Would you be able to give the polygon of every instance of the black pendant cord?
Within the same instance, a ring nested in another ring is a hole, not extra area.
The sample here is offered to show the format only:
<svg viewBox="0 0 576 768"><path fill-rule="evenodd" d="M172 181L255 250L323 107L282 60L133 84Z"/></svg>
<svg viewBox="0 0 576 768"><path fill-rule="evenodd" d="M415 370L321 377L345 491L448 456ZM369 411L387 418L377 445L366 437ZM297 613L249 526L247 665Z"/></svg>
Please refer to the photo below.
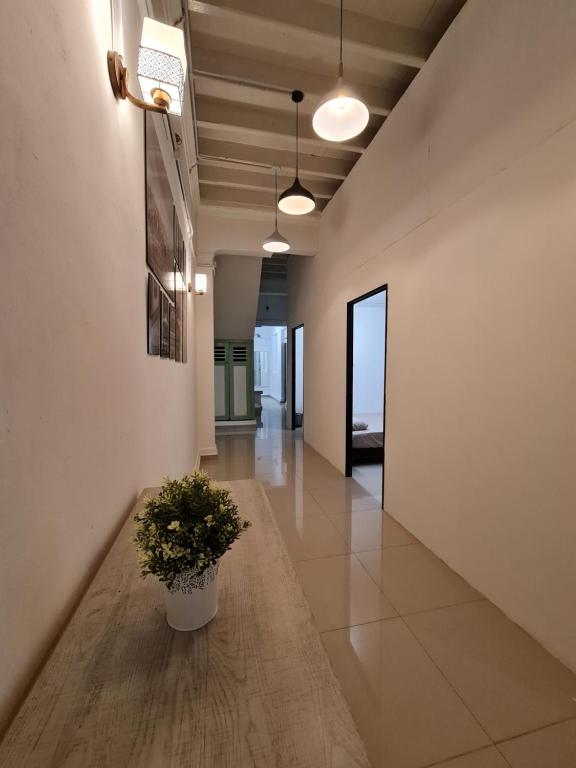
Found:
<svg viewBox="0 0 576 768"><path fill-rule="evenodd" d="M342 77L343 75L343 0L341 0L340 5L340 27L339 50L339 76Z"/></svg>
<svg viewBox="0 0 576 768"><path fill-rule="evenodd" d="M303 92L299 90L294 90L292 93L292 100L296 106L296 113L295 118L296 122L295 127L295 149L296 153L295 162L295 182L298 182L299 166L299 154L298 150L299 134L299 103L303 100L304 96Z"/></svg>
<svg viewBox="0 0 576 768"><path fill-rule="evenodd" d="M275 166L274 170L275 192L275 231L277 231L278 227L278 217L277 213L278 209L278 204L277 181L277 169Z"/></svg>
<svg viewBox="0 0 576 768"><path fill-rule="evenodd" d="M296 141L296 149L295 172L295 176L298 180L299 167L298 152L298 118L299 114L298 107L298 102L296 102L296 129L295 133Z"/></svg>

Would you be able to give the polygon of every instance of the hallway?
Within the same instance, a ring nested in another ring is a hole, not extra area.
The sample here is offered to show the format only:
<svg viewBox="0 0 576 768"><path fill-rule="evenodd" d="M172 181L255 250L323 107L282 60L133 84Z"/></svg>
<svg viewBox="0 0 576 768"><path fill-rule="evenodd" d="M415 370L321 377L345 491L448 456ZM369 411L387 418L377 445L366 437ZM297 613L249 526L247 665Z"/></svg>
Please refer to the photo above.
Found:
<svg viewBox="0 0 576 768"><path fill-rule="evenodd" d="M263 484L323 642L375 768L423 768L434 765L443 768L572 768L576 745L576 677L390 517L379 509L379 500L354 479L347 479L304 442L300 431L284 430L284 408L270 398L264 398L262 427L251 433L217 437L219 457L203 459L202 466L215 480L255 478Z"/></svg>

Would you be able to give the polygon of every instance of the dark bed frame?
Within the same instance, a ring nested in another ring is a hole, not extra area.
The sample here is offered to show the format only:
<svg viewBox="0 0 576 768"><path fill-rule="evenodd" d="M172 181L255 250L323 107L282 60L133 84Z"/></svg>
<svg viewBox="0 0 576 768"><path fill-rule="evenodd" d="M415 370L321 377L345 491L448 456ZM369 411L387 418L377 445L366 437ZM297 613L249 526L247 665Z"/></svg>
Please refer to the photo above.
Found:
<svg viewBox="0 0 576 768"><path fill-rule="evenodd" d="M384 447L358 448L352 447L352 453L351 460L352 466L359 464L374 463L383 463L383 455Z"/></svg>

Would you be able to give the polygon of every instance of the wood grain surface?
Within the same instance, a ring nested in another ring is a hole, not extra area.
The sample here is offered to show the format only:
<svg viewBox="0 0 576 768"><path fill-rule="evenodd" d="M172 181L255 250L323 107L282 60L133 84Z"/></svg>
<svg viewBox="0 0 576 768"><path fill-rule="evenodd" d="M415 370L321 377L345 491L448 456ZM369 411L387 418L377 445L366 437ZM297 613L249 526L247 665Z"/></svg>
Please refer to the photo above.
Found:
<svg viewBox="0 0 576 768"><path fill-rule="evenodd" d="M207 768L284 768L292 765L304 768L366 768L369 764L361 741L329 663L264 494L257 481L249 480L221 484L230 488L243 516L253 521L253 525L223 558L219 578L219 612L210 625L194 633L177 633L165 623L162 586L150 578L143 581L139 576L132 536L132 518L128 520L0 746L0 765L4 768L122 767L127 766ZM150 488L141 497L155 493Z"/></svg>

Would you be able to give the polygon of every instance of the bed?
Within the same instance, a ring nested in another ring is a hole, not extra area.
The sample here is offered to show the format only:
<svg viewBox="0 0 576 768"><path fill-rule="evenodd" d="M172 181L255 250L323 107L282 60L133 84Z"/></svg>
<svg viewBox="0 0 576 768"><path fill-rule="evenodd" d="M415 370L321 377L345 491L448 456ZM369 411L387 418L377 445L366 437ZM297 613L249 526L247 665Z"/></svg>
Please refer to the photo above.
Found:
<svg viewBox="0 0 576 768"><path fill-rule="evenodd" d="M362 422L368 424L368 428L364 430L352 430L352 463L369 462L381 462L383 458L383 413L378 414L355 414L353 417L353 423Z"/></svg>

